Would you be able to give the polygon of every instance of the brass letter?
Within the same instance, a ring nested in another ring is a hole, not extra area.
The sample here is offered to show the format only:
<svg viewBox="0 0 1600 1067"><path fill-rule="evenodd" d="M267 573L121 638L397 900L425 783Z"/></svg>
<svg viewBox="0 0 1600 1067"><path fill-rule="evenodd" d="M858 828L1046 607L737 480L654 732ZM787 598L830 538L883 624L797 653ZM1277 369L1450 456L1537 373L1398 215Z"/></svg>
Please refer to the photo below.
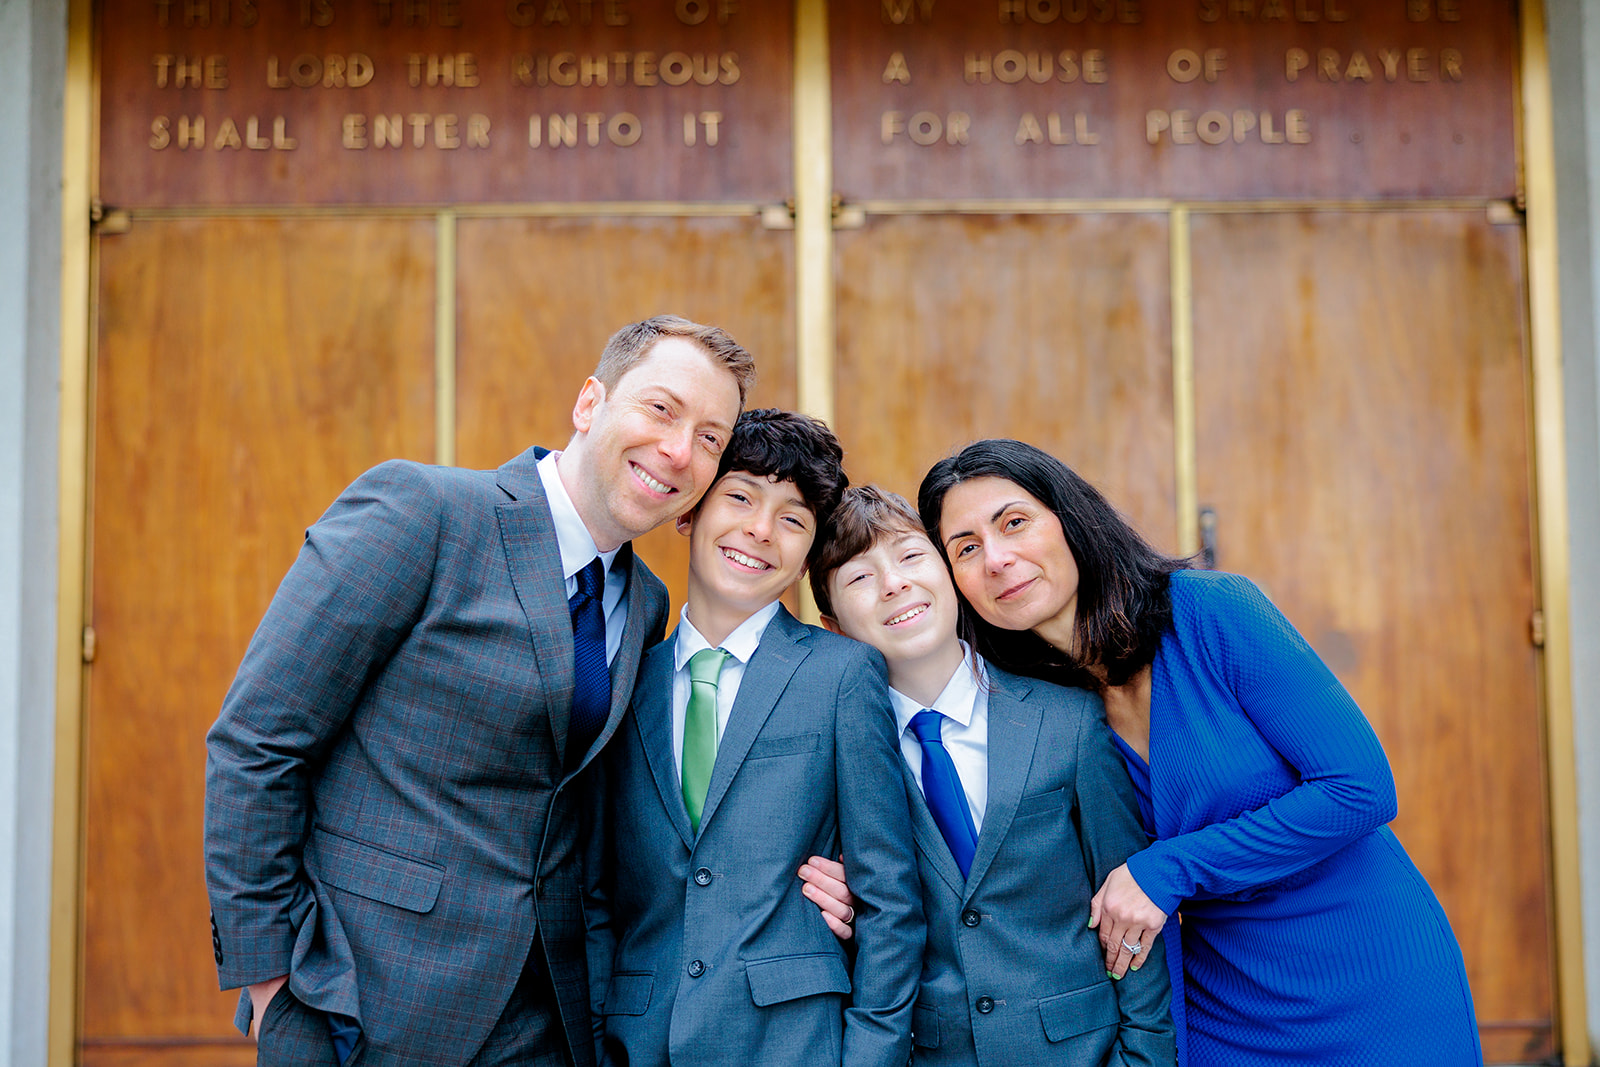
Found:
<svg viewBox="0 0 1600 1067"><path fill-rule="evenodd" d="M404 140L404 123L401 115L397 114L389 115L379 114L374 117L373 139L375 147L381 149L385 147L401 148Z"/></svg>
<svg viewBox="0 0 1600 1067"><path fill-rule="evenodd" d="M1311 142L1311 135L1307 113L1302 109L1291 109L1286 112L1286 134L1288 143L1303 144Z"/></svg>
<svg viewBox="0 0 1600 1067"><path fill-rule="evenodd" d="M475 113L469 116L467 132L467 144L469 148L488 148L490 144L489 139L490 121L488 117L480 113Z"/></svg>
<svg viewBox="0 0 1600 1067"><path fill-rule="evenodd" d="M228 148L238 149L243 147L236 124L230 117L223 120L213 146L217 150Z"/></svg>
<svg viewBox="0 0 1600 1067"><path fill-rule="evenodd" d="M342 146L346 149L357 150L367 148L368 144L366 133L366 118L364 114L351 113L344 116L342 124Z"/></svg>
<svg viewBox="0 0 1600 1067"><path fill-rule="evenodd" d="M1431 80L1432 74L1427 50L1422 48L1411 48L1406 51L1408 79L1414 82L1425 82Z"/></svg>
<svg viewBox="0 0 1600 1067"><path fill-rule="evenodd" d="M611 144L621 147L627 147L637 143L642 133L642 126L637 116L626 111L612 117L607 124L607 135Z"/></svg>
<svg viewBox="0 0 1600 1067"><path fill-rule="evenodd" d="M969 143L969 133L971 125L971 117L967 112L956 111L948 114L946 121L946 142L951 145L965 145Z"/></svg>
<svg viewBox="0 0 1600 1067"><path fill-rule="evenodd" d="M1440 53L1440 63L1442 75L1456 82L1464 81L1464 77L1461 69L1462 55L1459 50L1452 48L1443 48Z"/></svg>
<svg viewBox="0 0 1600 1067"><path fill-rule="evenodd" d="M880 119L880 138L883 145L893 144L894 136L905 131L902 112L896 111L884 111Z"/></svg>
<svg viewBox="0 0 1600 1067"><path fill-rule="evenodd" d="M882 76L884 84L896 83L903 84L910 84L910 72L902 52L897 51L892 53Z"/></svg>
<svg viewBox="0 0 1600 1067"><path fill-rule="evenodd" d="M1209 145L1219 145L1230 137L1229 117L1221 111L1212 110L1202 113L1196 124L1196 132L1200 140Z"/></svg>
<svg viewBox="0 0 1600 1067"><path fill-rule="evenodd" d="M1024 112L1021 117L1014 138L1015 143L1019 146L1031 143L1036 144L1044 143L1045 137L1034 115L1030 112Z"/></svg>
<svg viewBox="0 0 1600 1067"><path fill-rule="evenodd" d="M151 123L151 136L148 143L150 148L154 150L163 150L170 144L170 121L167 116L158 116Z"/></svg>
<svg viewBox="0 0 1600 1067"><path fill-rule="evenodd" d="M1163 110L1152 110L1147 112L1146 119L1146 142L1152 145L1159 144L1161 134L1170 129L1170 118L1167 112Z"/></svg>

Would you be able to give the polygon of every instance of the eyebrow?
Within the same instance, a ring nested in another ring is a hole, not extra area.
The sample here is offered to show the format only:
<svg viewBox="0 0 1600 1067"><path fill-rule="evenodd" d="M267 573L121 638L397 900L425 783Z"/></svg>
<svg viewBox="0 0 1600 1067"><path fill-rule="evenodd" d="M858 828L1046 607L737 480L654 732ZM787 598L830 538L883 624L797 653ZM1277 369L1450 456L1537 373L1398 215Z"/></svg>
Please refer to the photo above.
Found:
<svg viewBox="0 0 1600 1067"><path fill-rule="evenodd" d="M1022 500L1013 500L1003 504L990 516L989 523L997 521L1008 509L1022 504ZM962 537L972 536L973 530L954 532L942 541L946 545Z"/></svg>

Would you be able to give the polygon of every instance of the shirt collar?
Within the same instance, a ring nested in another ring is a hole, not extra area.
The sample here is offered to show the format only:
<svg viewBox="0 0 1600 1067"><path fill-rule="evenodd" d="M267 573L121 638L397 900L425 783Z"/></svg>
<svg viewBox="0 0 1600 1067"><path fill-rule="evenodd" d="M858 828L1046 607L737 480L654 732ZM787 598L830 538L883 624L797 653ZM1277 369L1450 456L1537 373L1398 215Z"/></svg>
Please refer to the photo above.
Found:
<svg viewBox="0 0 1600 1067"><path fill-rule="evenodd" d="M620 547L609 552L599 553L593 539L561 481L556 462L559 452L549 452L535 464L551 513L557 537L564 579L570 579L598 555L605 570L609 571Z"/></svg>
<svg viewBox="0 0 1600 1067"><path fill-rule="evenodd" d="M982 660L976 656L968 644L962 640L963 659L931 707L922 705L895 689L890 688L890 700L895 712L899 732L904 733L914 716L924 710L935 710L965 727L971 724L980 686L987 683Z"/></svg>
<svg viewBox="0 0 1600 1067"><path fill-rule="evenodd" d="M718 647L730 653L743 664L747 664L756 651L765 629L780 609L780 602L775 601L745 619L717 646L712 646L688 619L686 604L680 611L680 624L677 630L674 652L675 670L682 670L690 658L697 652L710 647Z"/></svg>

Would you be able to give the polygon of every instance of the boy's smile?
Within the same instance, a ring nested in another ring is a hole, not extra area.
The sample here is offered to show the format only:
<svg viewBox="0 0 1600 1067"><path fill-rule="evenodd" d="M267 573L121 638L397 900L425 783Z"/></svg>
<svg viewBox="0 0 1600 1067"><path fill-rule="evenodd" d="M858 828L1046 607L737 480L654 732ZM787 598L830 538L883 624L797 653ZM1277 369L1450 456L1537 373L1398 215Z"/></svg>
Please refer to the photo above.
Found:
<svg viewBox="0 0 1600 1067"><path fill-rule="evenodd" d="M930 540L922 533L909 531L880 538L867 550L845 562L829 578L829 593L833 604L834 618L823 621L843 634L873 646L886 657L892 686L912 696L931 686L930 699L940 691L963 657L956 635L958 603L949 573Z"/></svg>
<svg viewBox="0 0 1600 1067"><path fill-rule="evenodd" d="M677 519L678 531L690 537L688 605L691 620L709 641L718 629L724 634L757 611L779 598L803 573L815 533L815 518L794 482L732 470L715 483L695 512Z"/></svg>

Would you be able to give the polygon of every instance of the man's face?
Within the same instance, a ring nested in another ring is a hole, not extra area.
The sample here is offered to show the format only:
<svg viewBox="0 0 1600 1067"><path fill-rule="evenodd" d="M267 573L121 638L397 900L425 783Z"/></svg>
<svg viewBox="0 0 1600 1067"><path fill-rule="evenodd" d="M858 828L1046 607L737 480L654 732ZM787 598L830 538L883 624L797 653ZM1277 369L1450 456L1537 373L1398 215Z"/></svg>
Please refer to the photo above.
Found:
<svg viewBox="0 0 1600 1067"><path fill-rule="evenodd" d="M660 340L609 390L594 377L587 380L574 407L573 422L584 458L581 478L567 488L598 545L606 551L692 509L711 482L741 406L736 378L691 341L670 336Z"/></svg>
<svg viewBox="0 0 1600 1067"><path fill-rule="evenodd" d="M700 604L749 616L777 599L802 575L815 534L815 518L794 482L732 470L716 482L696 512L678 519L678 530L690 537L689 596L691 605Z"/></svg>
<svg viewBox="0 0 1600 1067"><path fill-rule="evenodd" d="M832 629L880 650L892 668L911 665L947 651L955 645L959 607L949 572L929 539L922 532L906 531L881 537L870 548L845 562L828 578L828 590L833 606Z"/></svg>

